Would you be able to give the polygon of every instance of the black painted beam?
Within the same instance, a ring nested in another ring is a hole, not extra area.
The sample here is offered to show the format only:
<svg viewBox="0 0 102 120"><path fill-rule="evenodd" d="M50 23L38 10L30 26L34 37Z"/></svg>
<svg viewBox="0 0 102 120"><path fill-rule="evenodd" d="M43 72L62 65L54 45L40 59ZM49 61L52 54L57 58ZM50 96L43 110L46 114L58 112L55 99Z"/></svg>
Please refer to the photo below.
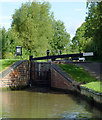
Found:
<svg viewBox="0 0 102 120"><path fill-rule="evenodd" d="M30 57L30 60L38 60L51 59L63 58L76 57L82 57L83 55L83 53L80 53L76 54L69 54L59 55L47 56L35 58Z"/></svg>

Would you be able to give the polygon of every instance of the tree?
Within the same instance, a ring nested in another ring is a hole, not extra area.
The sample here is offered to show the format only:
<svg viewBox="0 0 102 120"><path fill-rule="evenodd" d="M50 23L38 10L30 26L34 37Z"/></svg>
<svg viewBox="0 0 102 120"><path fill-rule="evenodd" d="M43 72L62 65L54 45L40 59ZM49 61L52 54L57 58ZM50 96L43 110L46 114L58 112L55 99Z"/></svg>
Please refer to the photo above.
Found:
<svg viewBox="0 0 102 120"><path fill-rule="evenodd" d="M0 59L2 59L2 31L0 27Z"/></svg>
<svg viewBox="0 0 102 120"><path fill-rule="evenodd" d="M87 16L84 23L82 24L80 28L77 29L75 36L72 41L73 45L73 48L77 47L80 50L78 51L83 51L87 52L89 51L93 51L97 57L102 57L102 46L101 48L102 44L102 1L100 2L92 2L87 4L88 10Z"/></svg>
<svg viewBox="0 0 102 120"><path fill-rule="evenodd" d="M84 22L77 30L75 35L72 40L73 46L72 44L73 49L78 49L80 53L81 52L85 50L85 47L87 43L87 39L85 39L85 35L86 23Z"/></svg>
<svg viewBox="0 0 102 120"><path fill-rule="evenodd" d="M6 31L4 27L1 29L1 41L0 39L1 43L2 55L3 59L4 57L4 55L6 51Z"/></svg>
<svg viewBox="0 0 102 120"><path fill-rule="evenodd" d="M55 53L55 50L57 54L58 53L58 49L59 50L63 51L66 46L67 48L70 41L70 36L67 32L66 30L63 22L59 20L56 21L55 19L53 22L54 35L52 41L50 41L50 43L52 51L54 51L52 54L56 54Z"/></svg>
<svg viewBox="0 0 102 120"><path fill-rule="evenodd" d="M15 13L12 18L13 18L12 25L12 31L14 32L15 36L18 40L16 41L18 41L17 45L21 45L22 47L28 51L29 51L30 55L32 55L34 51L36 55L41 55L40 52L43 51L43 52L50 48L49 41L53 38L53 34L52 19L52 13L50 13L50 6L48 2L41 2L43 3L37 2L27 2L29 3L22 4L21 8L15 11Z"/></svg>
<svg viewBox="0 0 102 120"><path fill-rule="evenodd" d="M12 17L12 24L10 29L3 34L4 40L3 39L4 45L4 50L3 55L5 59L9 53L13 55L12 56L13 58L16 51L16 46L22 46L23 50L23 59L27 59L29 55L31 55L35 54L36 57L46 55L46 51L47 49L52 50L64 50L65 46L67 50L68 46L69 47L70 36L67 32L65 28L64 23L59 20L57 22L54 18L54 16L52 12L50 12L50 4L47 2L28 2L24 4L22 4L22 5L19 9L15 10L15 12Z"/></svg>
<svg viewBox="0 0 102 120"><path fill-rule="evenodd" d="M101 48L102 44L102 1L100 2L92 2L88 4L88 14L86 18L86 23L87 23L86 27L86 31L85 35L86 37L91 39L91 45L92 43L91 47L89 43L89 45L93 50L96 54L97 56L102 57L102 46Z"/></svg>

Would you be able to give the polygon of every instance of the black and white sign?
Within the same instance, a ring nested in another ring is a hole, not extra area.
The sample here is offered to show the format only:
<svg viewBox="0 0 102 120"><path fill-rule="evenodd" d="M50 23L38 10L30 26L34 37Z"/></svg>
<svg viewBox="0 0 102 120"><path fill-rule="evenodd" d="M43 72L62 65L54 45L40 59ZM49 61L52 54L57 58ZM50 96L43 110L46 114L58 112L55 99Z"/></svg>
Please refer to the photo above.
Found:
<svg viewBox="0 0 102 120"><path fill-rule="evenodd" d="M16 46L16 55L22 55L22 47L20 46Z"/></svg>
<svg viewBox="0 0 102 120"><path fill-rule="evenodd" d="M88 53L83 53L83 56L93 56L95 54L92 52L86 52Z"/></svg>

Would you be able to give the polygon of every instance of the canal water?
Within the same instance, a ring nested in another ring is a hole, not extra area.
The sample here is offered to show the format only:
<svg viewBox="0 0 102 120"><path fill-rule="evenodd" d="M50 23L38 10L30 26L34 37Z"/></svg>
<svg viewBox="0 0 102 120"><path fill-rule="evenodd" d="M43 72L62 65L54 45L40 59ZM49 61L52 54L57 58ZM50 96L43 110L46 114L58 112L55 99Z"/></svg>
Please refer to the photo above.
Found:
<svg viewBox="0 0 102 120"><path fill-rule="evenodd" d="M70 94L65 94L67 93L60 92L53 90L42 88L36 88L30 89L31 88L21 91L2 91L1 96L2 96L0 102L2 109L2 110L0 113L0 118L4 118L4 120L11 120L8 118L61 118L65 119L70 118L74 119L75 118L93 118L93 120L95 120L99 118L101 118L102 112L92 106L91 106L86 102L80 99L81 98L77 96L77 97Z"/></svg>

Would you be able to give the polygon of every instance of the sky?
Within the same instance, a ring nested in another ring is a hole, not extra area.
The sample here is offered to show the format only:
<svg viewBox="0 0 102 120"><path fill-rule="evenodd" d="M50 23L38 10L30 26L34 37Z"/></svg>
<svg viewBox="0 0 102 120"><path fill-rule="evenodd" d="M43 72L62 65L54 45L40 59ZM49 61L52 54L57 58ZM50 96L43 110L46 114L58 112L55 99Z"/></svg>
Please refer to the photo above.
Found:
<svg viewBox="0 0 102 120"><path fill-rule="evenodd" d="M51 10L49 11L54 12L54 16L56 20L60 20L64 22L65 27L67 31L71 36L71 38L73 38L78 27L80 27L83 22L85 21L86 11L86 0L47 0L49 1L51 5ZM0 28L4 27L3 26L7 29L6 30L10 28L12 21L12 15L15 13L15 9L19 9L21 6L22 2L24 3L30 0L0 0Z"/></svg>

